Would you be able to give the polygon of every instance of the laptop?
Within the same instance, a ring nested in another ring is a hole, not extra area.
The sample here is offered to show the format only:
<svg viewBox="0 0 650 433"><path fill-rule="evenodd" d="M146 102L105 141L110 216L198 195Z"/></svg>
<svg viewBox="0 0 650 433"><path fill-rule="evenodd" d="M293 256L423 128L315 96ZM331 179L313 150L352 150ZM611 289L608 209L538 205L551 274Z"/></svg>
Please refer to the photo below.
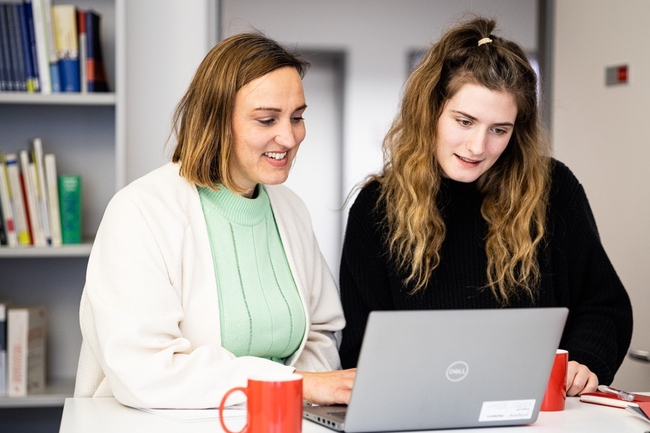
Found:
<svg viewBox="0 0 650 433"><path fill-rule="evenodd" d="M531 424L536 421L568 313L567 308L532 308L528 309L373 311L369 316L357 366L357 372L349 405L321 406L304 406L304 417L335 430L351 433L484 427Z"/></svg>

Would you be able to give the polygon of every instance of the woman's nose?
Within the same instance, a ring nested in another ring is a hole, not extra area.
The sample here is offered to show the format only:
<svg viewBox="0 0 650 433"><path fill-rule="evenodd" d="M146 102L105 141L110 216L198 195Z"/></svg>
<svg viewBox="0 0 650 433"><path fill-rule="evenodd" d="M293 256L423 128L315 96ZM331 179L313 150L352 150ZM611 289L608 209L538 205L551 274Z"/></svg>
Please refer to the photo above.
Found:
<svg viewBox="0 0 650 433"><path fill-rule="evenodd" d="M293 147L299 143L298 132L295 126L290 122L282 122L278 127L277 134L275 138L275 142L280 145L289 148Z"/></svg>
<svg viewBox="0 0 650 433"><path fill-rule="evenodd" d="M485 152L487 139L487 134L485 131L481 131L477 130L470 136L466 143L466 148L474 155L479 155Z"/></svg>

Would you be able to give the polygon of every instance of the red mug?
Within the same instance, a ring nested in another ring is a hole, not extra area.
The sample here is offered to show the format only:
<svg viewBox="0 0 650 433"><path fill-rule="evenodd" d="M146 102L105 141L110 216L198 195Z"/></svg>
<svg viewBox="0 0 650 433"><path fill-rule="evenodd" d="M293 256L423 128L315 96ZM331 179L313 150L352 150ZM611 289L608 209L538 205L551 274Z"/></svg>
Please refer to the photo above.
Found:
<svg viewBox="0 0 650 433"><path fill-rule="evenodd" d="M558 349L556 353L548 384L542 402L540 410L543 411L560 411L564 410L565 406L567 388L566 385L568 365L568 351L560 349Z"/></svg>
<svg viewBox="0 0 650 433"><path fill-rule="evenodd" d="M223 430L228 433L302 433L302 411L303 407L302 388L302 376L298 374L276 374L255 376L248 379L247 387L236 387L226 392L219 406L219 418ZM223 412L226 401L230 394L237 391L243 392L247 399L247 423L240 432L231 432L224 423Z"/></svg>

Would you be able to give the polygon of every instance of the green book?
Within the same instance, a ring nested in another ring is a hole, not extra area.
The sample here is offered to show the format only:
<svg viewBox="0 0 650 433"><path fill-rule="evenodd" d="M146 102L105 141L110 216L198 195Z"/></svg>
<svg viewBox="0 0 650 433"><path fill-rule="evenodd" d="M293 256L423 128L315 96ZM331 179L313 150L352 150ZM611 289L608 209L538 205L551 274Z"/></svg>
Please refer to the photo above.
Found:
<svg viewBox="0 0 650 433"><path fill-rule="evenodd" d="M59 175L58 181L62 243L65 244L74 244L81 243L82 239L82 223L81 225L82 216L81 178L77 175Z"/></svg>

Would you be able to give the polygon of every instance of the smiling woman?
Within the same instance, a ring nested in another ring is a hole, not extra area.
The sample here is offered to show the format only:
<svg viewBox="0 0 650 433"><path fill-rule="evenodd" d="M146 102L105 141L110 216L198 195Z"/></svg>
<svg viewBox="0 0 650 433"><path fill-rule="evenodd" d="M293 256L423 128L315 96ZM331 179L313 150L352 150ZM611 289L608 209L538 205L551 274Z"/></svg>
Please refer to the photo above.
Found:
<svg viewBox="0 0 650 433"><path fill-rule="evenodd" d="M301 80L309 64L262 34L244 33L222 40L204 58L174 115L175 150L172 161L135 181L114 195L105 212L90 255L80 314L83 340L75 391L77 397L114 396L125 405L149 408L216 408L228 389L245 386L249 376L265 373L302 373L304 399L317 404L348 403L355 370L339 371L338 338L344 323L337 287L315 240L309 214L302 200L282 184L287 178L292 162L306 133L302 115L307 106Z"/></svg>

